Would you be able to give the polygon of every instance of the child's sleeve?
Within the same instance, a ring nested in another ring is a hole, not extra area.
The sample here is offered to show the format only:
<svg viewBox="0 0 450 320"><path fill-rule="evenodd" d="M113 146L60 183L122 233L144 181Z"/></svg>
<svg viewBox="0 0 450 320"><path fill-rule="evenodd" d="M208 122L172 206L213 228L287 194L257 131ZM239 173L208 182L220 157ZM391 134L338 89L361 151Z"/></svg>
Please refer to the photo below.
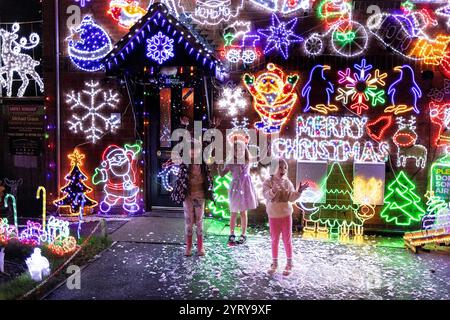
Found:
<svg viewBox="0 0 450 320"><path fill-rule="evenodd" d="M275 197L276 194L275 193L272 189L272 185L270 179L267 179L263 184L263 195L266 200L272 201Z"/></svg>
<svg viewBox="0 0 450 320"><path fill-rule="evenodd" d="M301 193L296 191L291 181L288 181L289 187L289 196L288 200L289 202L293 202L300 198L301 194Z"/></svg>

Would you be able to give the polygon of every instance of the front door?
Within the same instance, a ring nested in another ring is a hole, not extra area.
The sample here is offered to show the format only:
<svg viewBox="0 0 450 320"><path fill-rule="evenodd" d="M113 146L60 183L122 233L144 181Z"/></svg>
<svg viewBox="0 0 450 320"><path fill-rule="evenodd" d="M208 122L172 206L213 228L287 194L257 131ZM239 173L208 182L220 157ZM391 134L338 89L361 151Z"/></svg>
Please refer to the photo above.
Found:
<svg viewBox="0 0 450 320"><path fill-rule="evenodd" d="M180 117L187 116L191 122L194 120L194 108L196 96L196 89L187 82L178 82L172 85L170 81L165 83L165 86L159 87L148 85L146 89L146 110L148 110L150 120L149 129L150 127L147 143L147 162L151 167L146 169L148 173L147 194L147 198L150 202L152 208L165 207L179 207L170 200L170 195L171 189L176 178L177 167L165 166L171 155L171 150L174 145L171 141L171 133L180 126Z"/></svg>

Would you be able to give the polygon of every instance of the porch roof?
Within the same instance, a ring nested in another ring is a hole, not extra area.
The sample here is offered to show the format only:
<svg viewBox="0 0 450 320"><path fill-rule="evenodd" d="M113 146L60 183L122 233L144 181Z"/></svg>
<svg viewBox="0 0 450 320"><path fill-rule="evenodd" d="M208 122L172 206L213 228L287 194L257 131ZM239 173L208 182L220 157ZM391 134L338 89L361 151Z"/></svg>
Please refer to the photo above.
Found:
<svg viewBox="0 0 450 320"><path fill-rule="evenodd" d="M161 3L155 3L149 9L146 15L141 18L129 31L123 38L118 41L110 52L102 59L108 73L117 73L129 60L132 55L139 50L143 52L141 56L145 56L147 44L147 40L158 34L161 31L173 40L173 44L177 49L183 49L182 58L176 56L180 55L179 50L175 54L175 58L160 62L147 58L132 62L140 63L144 66L153 66L158 67L174 65L177 62L183 63L179 65L186 65L187 62L204 70L205 73L218 76L223 68L222 62L215 57L212 50L208 48L205 41L199 36L194 35L191 30L169 13L168 7Z"/></svg>

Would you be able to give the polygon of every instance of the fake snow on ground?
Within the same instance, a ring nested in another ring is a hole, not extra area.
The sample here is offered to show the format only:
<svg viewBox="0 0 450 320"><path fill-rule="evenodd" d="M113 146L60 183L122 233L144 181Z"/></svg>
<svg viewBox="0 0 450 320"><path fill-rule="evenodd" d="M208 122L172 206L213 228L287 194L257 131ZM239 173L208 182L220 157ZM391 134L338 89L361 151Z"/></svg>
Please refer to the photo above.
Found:
<svg viewBox="0 0 450 320"><path fill-rule="evenodd" d="M249 239L246 245L237 247L226 247L226 237L210 236L206 239L207 256L203 257L194 256L187 258L183 256L184 246L177 245L118 242L98 260L82 271L82 290L68 290L62 287L49 298L56 299L450 299L450 256L434 254L414 255L402 248L383 247L372 245L349 245L314 240L294 239L295 257L295 265L292 275L285 277L280 274L285 262L283 249L280 245L280 271L272 276L266 274L271 261L270 243L267 237L254 237Z"/></svg>

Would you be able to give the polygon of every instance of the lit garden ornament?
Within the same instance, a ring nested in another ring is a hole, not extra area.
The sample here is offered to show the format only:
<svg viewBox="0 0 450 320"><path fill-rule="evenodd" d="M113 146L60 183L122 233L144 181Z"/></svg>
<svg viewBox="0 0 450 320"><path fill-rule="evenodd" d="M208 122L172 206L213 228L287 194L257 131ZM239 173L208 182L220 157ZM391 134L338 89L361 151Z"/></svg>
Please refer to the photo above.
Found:
<svg viewBox="0 0 450 320"><path fill-rule="evenodd" d="M173 184L178 176L180 172L180 167L172 163L169 164L165 165L164 165L161 171L159 172L157 177L161 180L161 184L164 190L168 192L172 192L173 190ZM173 178L173 180L170 179Z"/></svg>
<svg viewBox="0 0 450 320"><path fill-rule="evenodd" d="M121 121L117 113L107 113L108 108L113 109L117 108L119 101L119 94L111 90L105 90L99 87L99 83L92 80L84 83L86 89L80 92L76 92L72 90L69 94L66 94L66 102L70 107L70 111L75 111L72 115L71 119L67 121L70 131L76 134L82 133L89 142L94 143L101 139L107 132L114 133L119 127Z"/></svg>
<svg viewBox="0 0 450 320"><path fill-rule="evenodd" d="M311 0L250 0L250 2L263 9L269 11L276 12L280 12L283 14L290 14L299 11L305 11L310 9ZM282 2L280 7L279 2Z"/></svg>
<svg viewBox="0 0 450 320"><path fill-rule="evenodd" d="M91 0L75 0L75 2L79 2L81 7L83 8L88 4L86 3L90 3Z"/></svg>
<svg viewBox="0 0 450 320"><path fill-rule="evenodd" d="M5 258L4 248L1 248L0 251L0 272L3 273L4 273L4 256Z"/></svg>
<svg viewBox="0 0 450 320"><path fill-rule="evenodd" d="M25 260L26 264L28 268L28 271L31 277L34 281L38 282L42 281L44 277L47 277L50 273L50 267L48 259L42 256L41 253L41 249L37 248L36 247L30 257Z"/></svg>
<svg viewBox="0 0 450 320"><path fill-rule="evenodd" d="M66 39L68 42L68 54L73 64L78 68L84 71L91 72L102 70L104 67L101 61L109 52L112 48L111 40L107 32L102 27L95 23L91 16L85 16L78 27L71 29L71 35Z"/></svg>
<svg viewBox="0 0 450 320"><path fill-rule="evenodd" d="M268 54L274 51L280 51L284 59L288 59L289 55L289 48L292 44L301 42L303 39L302 37L295 34L295 28L297 24L297 18L293 18L287 22L281 22L276 14L272 14L271 24L268 28L264 29L258 29L257 32L266 39L266 45L264 50L264 54Z"/></svg>
<svg viewBox="0 0 450 320"><path fill-rule="evenodd" d="M220 109L227 110L229 116L235 116L240 113L244 111L247 107L247 102L243 95L244 91L239 87L231 84L227 84L224 88L223 86L221 97L218 103Z"/></svg>
<svg viewBox="0 0 450 320"><path fill-rule="evenodd" d="M13 195L9 194L7 194L4 199L4 207L7 208L8 208L8 200L11 200L13 214L14 220L14 224L16 236L17 235L19 234L18 221L17 208L16 199Z"/></svg>
<svg viewBox="0 0 450 320"><path fill-rule="evenodd" d="M448 28L450 28L450 1L448 4L439 8L435 11L435 14L440 17L445 18L447 19L446 23Z"/></svg>
<svg viewBox="0 0 450 320"><path fill-rule="evenodd" d="M40 76L35 69L40 63L27 54L21 53L22 50L29 50L34 48L39 44L40 40L38 34L34 33L30 34L29 40L24 37L17 41L18 37L19 37L17 33L20 29L20 25L17 23L12 24L12 31L10 32L4 29L0 29L1 46L0 55L0 89L5 87L7 92L7 97L12 97L12 87L14 80L14 74L17 73L21 79L22 83L17 92L17 97L23 97L30 82L28 76L30 76L36 83L39 86L40 92L44 92L44 84Z"/></svg>
<svg viewBox="0 0 450 320"><path fill-rule="evenodd" d="M45 231L46 225L46 202L47 204L46 197L46 191L45 187L41 186L39 186L37 190L36 197L36 199L40 199L42 193L42 227Z"/></svg>
<svg viewBox="0 0 450 320"><path fill-rule="evenodd" d="M438 132L434 138L434 142L435 146L439 147L444 146L450 146L450 103L436 103L432 101L429 106L430 114L430 119L432 123L438 127Z"/></svg>
<svg viewBox="0 0 450 320"><path fill-rule="evenodd" d="M162 64L175 56L174 51L174 40L170 38L159 30L158 34L154 35L149 39L147 39L147 52L146 56L161 65Z"/></svg>
<svg viewBox="0 0 450 320"><path fill-rule="evenodd" d="M338 71L339 78L338 83L343 86L338 88L337 93L336 100L341 101L345 105L351 103L350 108L360 115L369 109L369 102L372 107L385 103L385 92L383 88L386 85L384 80L387 76L387 73L381 73L379 69L376 69L373 74L371 71L373 66L367 63L366 59L362 59L360 64L355 63L354 65L355 73L349 67L343 71Z"/></svg>
<svg viewBox="0 0 450 320"><path fill-rule="evenodd" d="M295 92L295 88L299 80L299 75L295 73L287 75L278 67L272 63L267 64L267 71L260 72L257 76L246 74L243 76L245 86L253 97L253 107L257 111L261 118L260 122L255 123L255 128L262 131L267 134L271 134L280 132L281 128L287 120L297 101L298 97Z"/></svg>

